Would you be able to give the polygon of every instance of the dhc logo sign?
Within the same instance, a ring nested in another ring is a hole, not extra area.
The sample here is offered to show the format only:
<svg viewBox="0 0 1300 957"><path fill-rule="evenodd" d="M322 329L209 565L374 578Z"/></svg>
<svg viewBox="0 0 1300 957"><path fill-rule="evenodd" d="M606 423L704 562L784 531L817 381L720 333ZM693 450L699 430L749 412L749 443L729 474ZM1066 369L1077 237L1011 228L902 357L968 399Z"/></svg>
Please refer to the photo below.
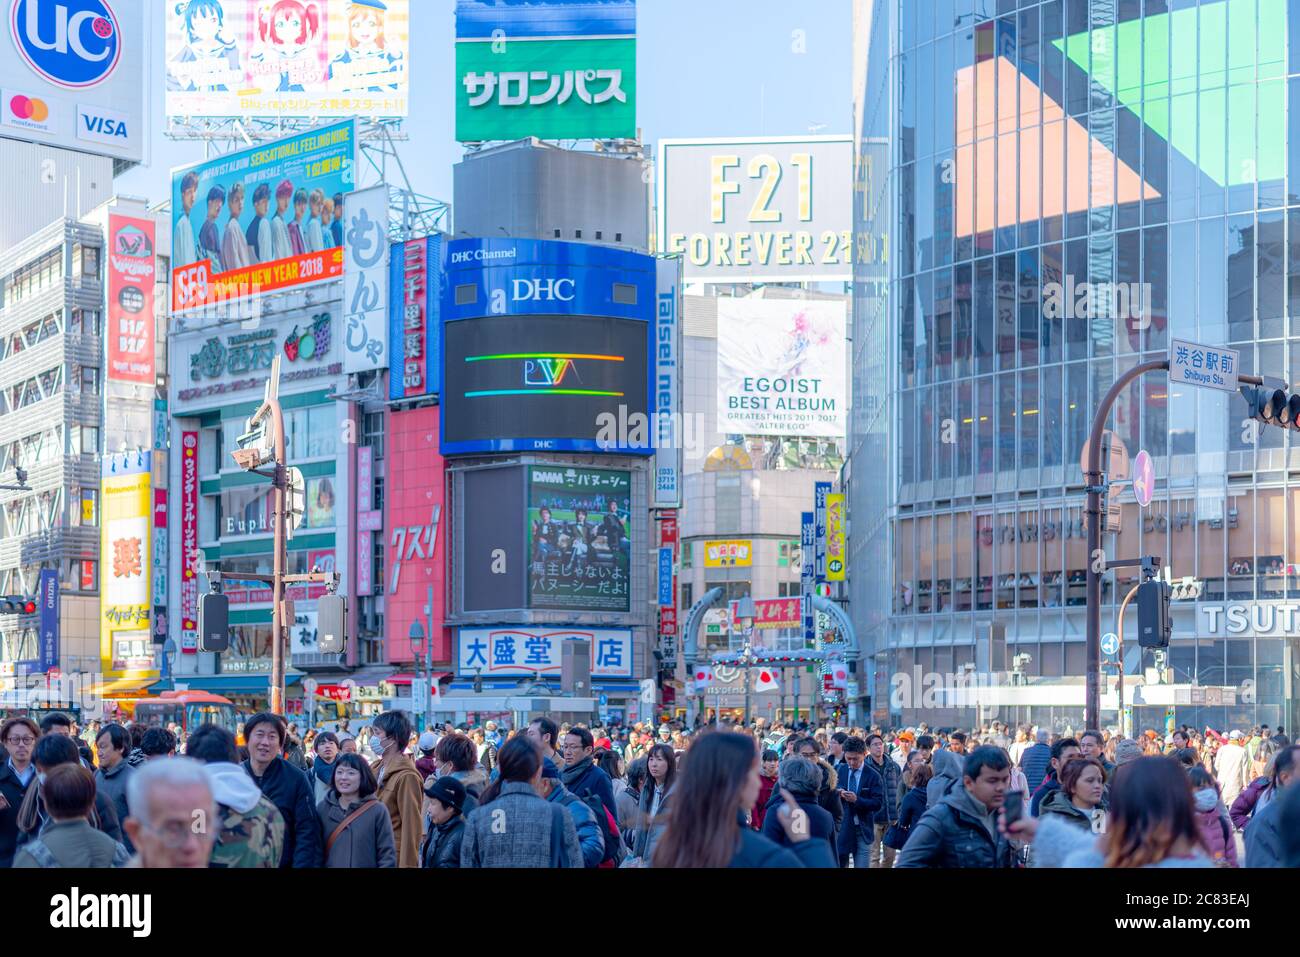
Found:
<svg viewBox="0 0 1300 957"><path fill-rule="evenodd" d="M105 0L11 0L11 34L22 57L35 72L53 84L68 88L84 88L99 84L110 76L121 58L122 45L117 18Z"/></svg>
<svg viewBox="0 0 1300 957"><path fill-rule="evenodd" d="M575 297L575 280L566 278L564 279L513 279L512 299L516 302L526 302L530 301L545 302L557 301L570 303Z"/></svg>

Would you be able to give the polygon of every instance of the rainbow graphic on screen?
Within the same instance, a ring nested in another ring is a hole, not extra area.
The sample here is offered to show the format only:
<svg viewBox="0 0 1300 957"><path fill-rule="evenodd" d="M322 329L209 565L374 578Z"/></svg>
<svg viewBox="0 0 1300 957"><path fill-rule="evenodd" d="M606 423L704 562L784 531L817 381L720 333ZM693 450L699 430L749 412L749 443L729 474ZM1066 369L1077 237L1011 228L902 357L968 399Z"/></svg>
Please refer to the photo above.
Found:
<svg viewBox="0 0 1300 957"><path fill-rule="evenodd" d="M575 387L581 384L581 377L575 364L579 361L624 362L625 356L594 354L557 353L509 353L466 357L465 362L511 361L521 363L523 388L482 390L466 392L466 398L521 395L624 397L622 391L586 389Z"/></svg>

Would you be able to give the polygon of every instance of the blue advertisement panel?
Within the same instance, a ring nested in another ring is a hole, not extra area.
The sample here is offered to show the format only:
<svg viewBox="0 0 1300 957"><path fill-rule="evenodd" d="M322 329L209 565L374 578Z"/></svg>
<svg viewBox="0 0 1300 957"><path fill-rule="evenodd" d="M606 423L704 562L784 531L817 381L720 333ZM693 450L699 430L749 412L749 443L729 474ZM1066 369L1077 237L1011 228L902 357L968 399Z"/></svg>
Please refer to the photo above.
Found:
<svg viewBox="0 0 1300 957"><path fill-rule="evenodd" d="M827 504L827 499L833 487L831 482L816 482L814 488L815 524L815 577L817 582L823 582L826 578Z"/></svg>
<svg viewBox="0 0 1300 957"><path fill-rule="evenodd" d="M816 637L815 618L813 606L813 597L815 581L815 554L816 529L814 512L803 512L801 518L801 538L802 572L801 579L803 628L805 641L810 648Z"/></svg>
<svg viewBox="0 0 1300 957"><path fill-rule="evenodd" d="M392 245L390 258L389 332L390 354L390 400L401 400L436 394L441 391L441 281L444 244L441 233Z"/></svg>
<svg viewBox="0 0 1300 957"><path fill-rule="evenodd" d="M172 170L172 311L177 312L343 278L342 203L355 186L356 121L349 120Z"/></svg>
<svg viewBox="0 0 1300 957"><path fill-rule="evenodd" d="M500 35L495 31L504 30L510 39L549 37L595 37L633 36L636 32L636 0L549 0L545 3L528 4L503 4L486 0L458 0L456 8L456 35L458 39L493 39Z"/></svg>
<svg viewBox="0 0 1300 957"><path fill-rule="evenodd" d="M654 376L656 265L652 256L576 243L503 239L456 240L447 244L442 307L442 451L444 455L529 451L577 451L651 455L655 448L651 392Z"/></svg>
<svg viewBox="0 0 1300 957"><path fill-rule="evenodd" d="M673 548L669 546L659 548L658 581L658 603L661 608L674 605L673 596Z"/></svg>
<svg viewBox="0 0 1300 957"><path fill-rule="evenodd" d="M51 569L42 569L39 578L39 630L40 652L38 671L47 674L51 668L58 667L60 655L59 598L58 571Z"/></svg>

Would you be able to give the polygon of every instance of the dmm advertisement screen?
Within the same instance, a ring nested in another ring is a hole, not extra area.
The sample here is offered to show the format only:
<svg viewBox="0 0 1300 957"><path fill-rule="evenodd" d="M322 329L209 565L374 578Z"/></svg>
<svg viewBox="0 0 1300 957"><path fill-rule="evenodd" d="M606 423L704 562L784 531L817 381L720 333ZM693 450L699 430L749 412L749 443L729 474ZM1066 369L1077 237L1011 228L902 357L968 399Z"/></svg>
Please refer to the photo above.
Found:
<svg viewBox="0 0 1300 957"><path fill-rule="evenodd" d="M443 451L450 454L489 451L568 450L652 452L648 427L637 431L634 424L644 422L648 407L648 323L607 317L549 316L498 316L449 322L444 327L446 364L443 397Z"/></svg>

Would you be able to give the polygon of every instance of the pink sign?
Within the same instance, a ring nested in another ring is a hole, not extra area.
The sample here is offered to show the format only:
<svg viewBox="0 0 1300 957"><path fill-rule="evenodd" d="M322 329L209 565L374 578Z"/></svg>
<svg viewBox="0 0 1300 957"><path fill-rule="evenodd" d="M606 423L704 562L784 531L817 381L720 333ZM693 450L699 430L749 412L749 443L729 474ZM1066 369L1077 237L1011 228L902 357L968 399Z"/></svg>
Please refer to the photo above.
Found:
<svg viewBox="0 0 1300 957"><path fill-rule="evenodd" d="M196 654L198 645L197 613L198 603L198 587L195 566L198 550L198 431L184 431L182 436L181 487L181 557L182 577L180 597L181 627L181 652L187 654Z"/></svg>
<svg viewBox="0 0 1300 957"><path fill-rule="evenodd" d="M390 454L387 460L386 506L384 542L385 552L385 619L388 635L386 643L391 662L411 661L412 652L408 636L411 623L418 620L426 629L424 607L432 586L433 660L440 663L451 661L452 648L449 635L443 625L445 577L444 461L439 451L439 411L438 407L391 412L389 419Z"/></svg>

